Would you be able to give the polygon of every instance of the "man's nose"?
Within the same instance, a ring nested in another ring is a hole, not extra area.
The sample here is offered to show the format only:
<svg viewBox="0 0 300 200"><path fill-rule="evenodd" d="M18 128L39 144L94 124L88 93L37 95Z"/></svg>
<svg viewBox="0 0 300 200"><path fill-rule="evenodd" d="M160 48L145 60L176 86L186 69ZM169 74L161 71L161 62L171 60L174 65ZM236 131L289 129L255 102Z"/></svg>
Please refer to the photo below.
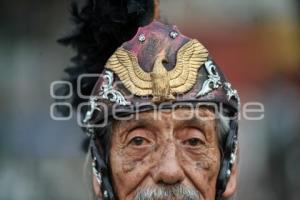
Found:
<svg viewBox="0 0 300 200"><path fill-rule="evenodd" d="M184 177L184 172L181 167L178 161L176 154L176 148L175 144L169 144L165 147L164 151L159 159L160 159L157 164L153 169L152 173L154 181L159 184L167 184L167 185L179 183L183 181Z"/></svg>

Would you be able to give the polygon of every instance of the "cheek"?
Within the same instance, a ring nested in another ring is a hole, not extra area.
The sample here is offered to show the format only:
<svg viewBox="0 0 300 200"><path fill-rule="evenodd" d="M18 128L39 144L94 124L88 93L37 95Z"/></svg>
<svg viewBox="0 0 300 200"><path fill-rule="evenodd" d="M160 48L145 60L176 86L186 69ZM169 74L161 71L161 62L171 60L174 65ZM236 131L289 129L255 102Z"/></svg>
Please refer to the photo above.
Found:
<svg viewBox="0 0 300 200"><path fill-rule="evenodd" d="M146 178L154 162L153 157L152 159L151 152L155 149L154 147L147 150L138 152L129 150L125 148L117 148L113 145L111 150L110 161L111 165L111 169L114 173L113 174L113 180L115 188L118 194L120 199L124 199L133 193L136 189Z"/></svg>
<svg viewBox="0 0 300 200"><path fill-rule="evenodd" d="M203 171L208 173L209 174L214 175L216 171L218 171L219 168L220 156L219 150L215 148L208 148L204 150L198 155L196 156L198 157L196 161L195 162L196 165L195 170L199 171Z"/></svg>
<svg viewBox="0 0 300 200"><path fill-rule="evenodd" d="M144 167L145 168L146 168L148 163L149 163L149 155L152 148L148 149L145 149L138 151L130 149L123 149L118 152L118 156L117 156L121 162L120 161L120 166L122 169L122 173L126 174L137 173L143 170L139 170Z"/></svg>
<svg viewBox="0 0 300 200"><path fill-rule="evenodd" d="M210 147L206 147L208 148L204 148L195 155L188 152L183 152L180 154L181 160L183 167L188 178L192 183L201 193L205 199L214 199L216 183L220 167L220 153L218 148Z"/></svg>

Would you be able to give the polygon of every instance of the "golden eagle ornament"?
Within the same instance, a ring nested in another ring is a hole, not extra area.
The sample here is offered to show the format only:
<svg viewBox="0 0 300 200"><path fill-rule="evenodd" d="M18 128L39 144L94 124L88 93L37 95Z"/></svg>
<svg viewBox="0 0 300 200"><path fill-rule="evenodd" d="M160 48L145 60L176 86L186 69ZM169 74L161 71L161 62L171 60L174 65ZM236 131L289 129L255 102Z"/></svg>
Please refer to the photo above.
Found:
<svg viewBox="0 0 300 200"><path fill-rule="evenodd" d="M156 103L167 101L171 101L175 99L174 94L181 94L186 92L193 87L197 80L198 70L207 59L208 53L205 47L201 43L196 40L191 40L185 44L178 50L175 67L169 71L166 70L163 64L166 58L166 55L164 51L157 55L154 64L152 72L145 72L139 65L137 57L131 52L123 48L118 48L114 54L110 58L106 64L106 68L112 70L117 75L124 85L133 95L144 96L152 95L153 97L152 101Z"/></svg>

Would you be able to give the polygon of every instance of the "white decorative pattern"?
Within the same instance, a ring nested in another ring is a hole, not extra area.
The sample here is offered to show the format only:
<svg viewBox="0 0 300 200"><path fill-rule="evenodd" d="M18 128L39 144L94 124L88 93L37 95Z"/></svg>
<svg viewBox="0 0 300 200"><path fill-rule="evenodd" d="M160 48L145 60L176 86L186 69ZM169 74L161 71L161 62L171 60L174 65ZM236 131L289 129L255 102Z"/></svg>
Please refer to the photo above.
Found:
<svg viewBox="0 0 300 200"><path fill-rule="evenodd" d="M118 91L114 89L113 88L113 72L106 70L105 73L104 77L103 75L104 81L104 82L99 93L99 96L104 99L108 99L110 102L117 103L117 104L125 106L126 105L130 105L130 102L126 101L126 100L122 94Z"/></svg>
<svg viewBox="0 0 300 200"><path fill-rule="evenodd" d="M216 67L213 63L212 61L208 61L206 62L205 63L205 68L208 74L208 79L204 81L204 82L201 89L196 96L198 97L203 96L215 89L219 88L221 85L221 79L216 69Z"/></svg>
<svg viewBox="0 0 300 200"><path fill-rule="evenodd" d="M240 99L238 95L237 90L233 89L232 90L231 83L227 82L225 82L224 85L224 89L225 89L227 93L226 93L228 100L228 101L233 97L235 97L238 102L238 104L240 103Z"/></svg>
<svg viewBox="0 0 300 200"><path fill-rule="evenodd" d="M83 123L86 124L87 124L89 120L91 120L93 114L95 110L99 110L100 112L100 110L101 109L97 108L97 101L96 103L97 97L93 96L91 96L89 101L90 105L90 110L86 112L85 118L83 119Z"/></svg>
<svg viewBox="0 0 300 200"><path fill-rule="evenodd" d="M94 157L92 163L92 169L93 173L96 178L98 184L101 185L102 181L102 177L100 172L96 169L96 160L97 162L96 157Z"/></svg>
<svg viewBox="0 0 300 200"><path fill-rule="evenodd" d="M84 118L83 121L84 124L88 124L92 117L96 109L97 110L101 112L101 110L98 106L98 105L97 101L101 99L107 99L111 102L116 103L120 105L128 105L130 104L118 90L113 89L113 73L110 71L106 70L105 73L104 77L103 75L104 80L103 84L101 87L99 94L99 96L91 96L89 102L90 108L86 113Z"/></svg>

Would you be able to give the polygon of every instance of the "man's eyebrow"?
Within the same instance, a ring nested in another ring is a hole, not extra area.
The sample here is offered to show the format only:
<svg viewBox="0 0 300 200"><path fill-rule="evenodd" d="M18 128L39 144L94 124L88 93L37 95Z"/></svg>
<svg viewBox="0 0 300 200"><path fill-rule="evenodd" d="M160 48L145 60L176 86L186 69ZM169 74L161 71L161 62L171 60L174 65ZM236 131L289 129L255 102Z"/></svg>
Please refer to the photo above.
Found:
<svg viewBox="0 0 300 200"><path fill-rule="evenodd" d="M119 129L121 125L122 127L122 131L118 132L118 136L124 139L125 140L127 136L127 134L135 128L141 128L146 127L153 126L153 119L150 119L150 120L145 117L145 118L137 120L133 119L131 119L127 121L121 121L121 123L118 123L118 127Z"/></svg>

